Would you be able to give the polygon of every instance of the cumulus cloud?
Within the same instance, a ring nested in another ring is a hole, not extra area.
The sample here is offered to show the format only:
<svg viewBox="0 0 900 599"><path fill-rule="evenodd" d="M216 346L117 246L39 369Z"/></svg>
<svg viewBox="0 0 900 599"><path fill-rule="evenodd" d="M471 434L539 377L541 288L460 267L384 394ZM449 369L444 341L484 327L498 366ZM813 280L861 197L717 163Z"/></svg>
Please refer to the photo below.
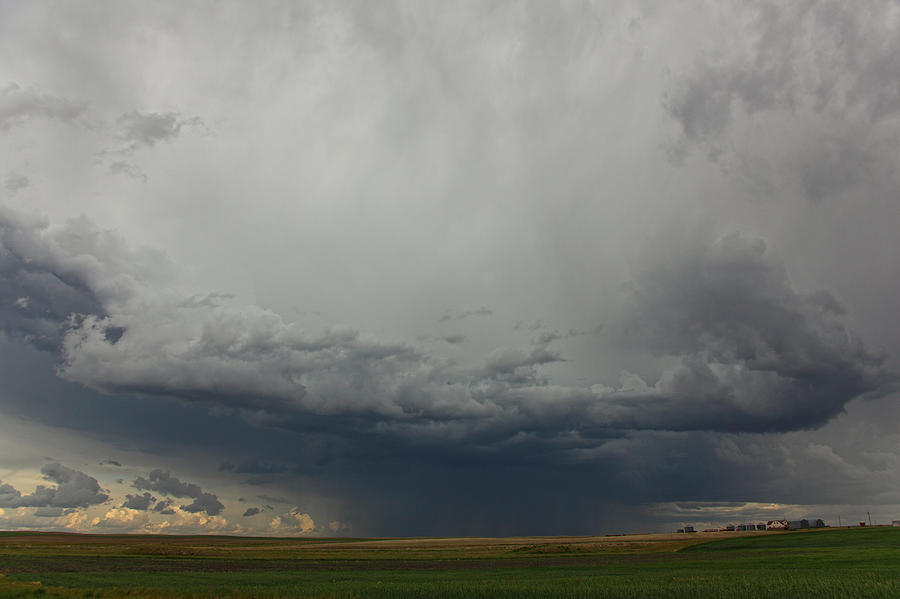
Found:
<svg viewBox="0 0 900 599"><path fill-rule="evenodd" d="M204 512L211 516L216 516L224 509L224 505L219 501L216 495L204 491L196 484L181 481L176 477L172 476L168 471L158 469L150 472L147 478L137 476L132 485L139 490L148 490L180 498L186 497L195 499L192 503L179 507L185 511L191 513Z"/></svg>
<svg viewBox="0 0 900 599"><path fill-rule="evenodd" d="M85 511L79 510L70 510L57 520L58 524L64 528L72 530L81 530L87 527L89 520L89 516Z"/></svg>
<svg viewBox="0 0 900 599"><path fill-rule="evenodd" d="M160 513L168 516L164 519L160 519L151 512L123 507L109 509L101 515L93 517L88 521L85 517L73 522L73 527L84 529L90 528L107 529L120 532L173 533L203 533L227 531L232 532L245 532L239 528L229 527L227 520L220 516L215 516L199 513L191 513L180 510L171 510Z"/></svg>
<svg viewBox="0 0 900 599"><path fill-rule="evenodd" d="M43 466L41 472L46 480L56 483L56 487L49 487L42 485L38 485L33 493L25 495L10 485L0 482L0 506L5 507L71 508L82 507L104 503L109 497L103 492L96 479L82 472L68 468L58 463L51 463Z"/></svg>
<svg viewBox="0 0 900 599"><path fill-rule="evenodd" d="M83 114L87 107L86 103L76 102L50 95L41 93L33 89L22 88L16 84L12 84L0 90L0 131L7 131L13 127L23 124L35 118L42 118L70 122Z"/></svg>
<svg viewBox="0 0 900 599"><path fill-rule="evenodd" d="M121 507L136 510L145 511L149 510L151 506L157 499L148 492L146 492L140 495L126 494L126 498Z"/></svg>
<svg viewBox="0 0 900 599"><path fill-rule="evenodd" d="M113 508L109 510L101 517L96 517L91 520L91 526L99 528L103 528L132 531L145 529L150 523L150 517L145 511L123 507L117 508Z"/></svg>
<svg viewBox="0 0 900 599"><path fill-rule="evenodd" d="M349 523L336 520L333 520L328 523L327 527L329 532L333 534L346 534L350 532L351 528Z"/></svg>
<svg viewBox="0 0 900 599"><path fill-rule="evenodd" d="M239 533L246 532L237 527L232 527L224 517L217 515L211 515L200 513L190 513L178 510L165 520L151 524L148 529L153 532L166 534L171 533L197 533L226 532Z"/></svg>
<svg viewBox="0 0 900 599"><path fill-rule="evenodd" d="M279 535L308 535L316 532L316 526L312 517L307 513L301 512L299 508L295 507L288 512L275 517L269 522L268 529L271 533Z"/></svg>

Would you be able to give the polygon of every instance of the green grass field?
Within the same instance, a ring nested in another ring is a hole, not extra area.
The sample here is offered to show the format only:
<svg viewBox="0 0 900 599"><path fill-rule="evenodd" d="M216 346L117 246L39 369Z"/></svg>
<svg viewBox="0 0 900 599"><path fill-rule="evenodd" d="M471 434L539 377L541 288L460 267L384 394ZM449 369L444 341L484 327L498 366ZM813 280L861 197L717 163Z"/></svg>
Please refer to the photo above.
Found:
<svg viewBox="0 0 900 599"><path fill-rule="evenodd" d="M900 597L900 528L879 527L792 532L734 533L500 539L282 539L215 537L120 536L0 533L0 596L93 597L249 597L504 598L508 597L591 598L697 598L701 597L870 598Z"/></svg>

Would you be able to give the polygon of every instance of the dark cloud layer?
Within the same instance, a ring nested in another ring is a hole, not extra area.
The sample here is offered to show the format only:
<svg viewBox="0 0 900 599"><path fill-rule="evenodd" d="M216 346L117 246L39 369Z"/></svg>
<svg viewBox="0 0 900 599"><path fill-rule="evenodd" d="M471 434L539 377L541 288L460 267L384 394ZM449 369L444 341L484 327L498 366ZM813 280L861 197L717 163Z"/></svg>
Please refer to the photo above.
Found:
<svg viewBox="0 0 900 599"><path fill-rule="evenodd" d="M79 269L68 268L53 260L51 265L46 262L47 257L44 251L56 244L52 240L41 250L36 250L27 231L44 226L38 219L25 220L6 211L0 218L0 271L4 284L0 290L0 316L4 332L13 336L22 338L42 348L57 349L66 328L81 314L97 314L103 311L101 303L91 290Z"/></svg>
<svg viewBox="0 0 900 599"><path fill-rule="evenodd" d="M827 292L804 294L793 289L783 265L767 250L764 241L733 234L704 244L685 241L664 260L639 272L632 286L631 309L623 316L622 342L668 364L652 382L627 373L618 387L599 385L587 388L552 385L541 373L544 367L564 360L551 344L569 336L553 332L538 336L528 348L500 348L487 356L481 369L461 370L410 345L379 340L349 329L302 330L271 312L227 301L194 301L154 287L156 271L111 234L97 231L84 219L57 228L7 212L0 228L5 251L6 327L12 332L44 330L33 342L49 349L59 342L62 377L103 391L163 395L239 408L258 421L293 428L329 426L338 434L380 433L453 445L465 438L496 445L523 433L539 433L542 438L564 437L575 431L583 439L605 439L615 430L699 430L745 432L786 431L820 426L855 398L883 394L892 381L875 356L843 325L840 304ZM169 480L158 471L157 480L140 488L161 492ZM209 508L202 501L186 507L195 511ZM32 284L34 278L54 282L43 286ZM201 497L182 490L180 496Z"/></svg>
<svg viewBox="0 0 900 599"><path fill-rule="evenodd" d="M220 465L220 471L225 471L243 474L274 474L283 473L288 470L288 465L281 463L270 462L264 461L246 461L236 465L229 462L225 462Z"/></svg>
<svg viewBox="0 0 900 599"><path fill-rule="evenodd" d="M175 513L172 507L174 501L170 499L160 499L155 505L152 509L153 512L157 512L163 515L171 515Z"/></svg>
<svg viewBox="0 0 900 599"><path fill-rule="evenodd" d="M193 513L204 512L211 516L217 515L224 509L224 505L219 501L217 496L211 493L205 492L196 484L181 481L176 477L172 476L168 471L158 469L150 472L147 478L138 476L133 482L133 486L139 490L148 490L180 498L186 497L195 499L192 503L180 506L182 510ZM165 504L160 511L164 513L169 504ZM150 494L144 493L144 498ZM149 497L147 503L149 508ZM141 497L135 500L140 501Z"/></svg>
<svg viewBox="0 0 900 599"><path fill-rule="evenodd" d="M85 473L68 468L58 463L51 463L43 466L41 472L46 480L56 483L56 487L49 487L42 485L38 485L33 493L25 495L8 484L0 482L0 507L77 508L104 503L108 498L99 485L98 481Z"/></svg>
<svg viewBox="0 0 900 599"><path fill-rule="evenodd" d="M893 388L894 377L883 370L881 357L872 353L839 321L844 311L834 297L823 291L803 295L792 288L783 264L769 254L764 241L731 234L709 245L698 244L680 248L679 254L643 272L632 293L632 310L623 329L623 341L680 361L680 367L667 371L654 386L622 393L621 409L634 415L635 427L668 430L784 431L819 426L840 412L852 398L882 394Z"/></svg>
<svg viewBox="0 0 900 599"><path fill-rule="evenodd" d="M0 206L0 275L4 284L0 290L0 319L4 332L27 341L43 349L57 350L66 331L78 325L83 316L101 317L105 315L105 307L124 301L133 289L133 279L153 277L155 256L138 257L127 250L122 240L109 232L99 230L86 217L70 221L65 227L49 229L46 221L36 217L22 215Z"/></svg>
<svg viewBox="0 0 900 599"><path fill-rule="evenodd" d="M127 493L125 502L123 503L121 507L126 508L144 511L148 511L157 499L148 492L146 492L140 495L128 494Z"/></svg>

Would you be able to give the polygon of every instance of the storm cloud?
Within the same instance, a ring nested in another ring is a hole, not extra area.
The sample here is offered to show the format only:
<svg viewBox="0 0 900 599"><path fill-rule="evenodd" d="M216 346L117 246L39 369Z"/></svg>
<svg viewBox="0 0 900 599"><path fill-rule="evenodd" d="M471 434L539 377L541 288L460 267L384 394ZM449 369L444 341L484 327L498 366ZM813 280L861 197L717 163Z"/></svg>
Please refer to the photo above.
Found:
<svg viewBox="0 0 900 599"><path fill-rule="evenodd" d="M34 341L41 347L59 341L62 377L108 392L154 394L232 406L284 427L306 415L347 418L338 430L366 430L411 437L487 435L491 444L530 430L563 435L574 430L587 439L608 436L610 430L697 430L743 432L787 431L821 426L857 397L878 396L892 388L893 377L882 368L882 361L842 324L844 310L829 292L802 293L793 289L785 268L761 240L733 234L702 244L687 242L667 259L638 273L619 327L619 342L668 363L653 382L625 372L619 384L579 388L552 384L541 374L542 367L565 360L552 344L570 336L545 331L527 349L499 348L486 355L482 369L458 369L411 345L377 339L351 329L304 330L268 311L223 300L196 300L151 288L158 265L145 277L140 261L128 259L149 254L128 249L124 242L82 220L57 228L7 212L3 237L9 259L7 295L28 298L27 307L12 302L6 327L15 331L52 330ZM135 481L138 488L196 498L184 510L219 513L215 499L156 470L152 479ZM53 286L33 286L34 278L55 282Z"/></svg>
<svg viewBox="0 0 900 599"><path fill-rule="evenodd" d="M73 508L101 504L108 500L108 495L104 493L96 479L82 472L64 466L58 463L51 463L41 467L41 473L46 480L57 484L53 487L38 485L32 494L25 495L10 485L0 482L0 507Z"/></svg>
<svg viewBox="0 0 900 599"><path fill-rule="evenodd" d="M185 497L195 499L191 503L179 507L189 513L205 512L210 516L216 516L224 509L224 505L220 502L215 494L205 492L196 484L183 482L166 471L158 469L150 472L147 478L138 476L132 483L136 489L153 491L163 494L181 498ZM164 513L170 503L160 501L154 509L163 506L159 511ZM149 499L146 492L143 496L134 500L143 504L143 499L147 499L147 503L149 507Z"/></svg>
<svg viewBox="0 0 900 599"><path fill-rule="evenodd" d="M137 510L146 511L156 502L156 498L149 493L146 492L140 495L128 494L127 493L125 502L119 507Z"/></svg>
<svg viewBox="0 0 900 599"><path fill-rule="evenodd" d="M652 388L639 380L631 383L632 390L613 393L623 410L633 412L636 428L729 430L734 431L780 431L819 426L840 412L846 403L857 397L874 397L894 389L895 376L882 367L883 357L866 350L861 340L840 322L845 310L829 292L800 293L793 289L783 264L768 251L764 241L731 234L708 244L688 244L672 257L643 272L631 293L632 307L622 327L622 341L678 361L680 366L665 371Z"/></svg>
<svg viewBox="0 0 900 599"><path fill-rule="evenodd" d="M900 74L895 58L900 50L900 43L891 25L896 21L897 6L890 2L874 2L864 9L832 0L821 2L735 4L743 42L702 57L695 66L675 79L665 99L666 108L682 129L671 150L679 157L697 149L718 162L759 193L792 186L813 203L846 196L860 188L896 191L900 185L891 165L898 148L897 133L900 97L894 83ZM783 128L777 137L765 135L755 123L762 121ZM739 136L746 136L741 143L734 143Z"/></svg>
<svg viewBox="0 0 900 599"><path fill-rule="evenodd" d="M280 2L267 12L248 6L62 4L38 0L9 7L1 21L0 173L0 449L5 505L29 503L27 526L266 534L492 534L609 532L772 512L811 515L795 505L900 505L896 374L900 368L898 225L898 5L888 0L858 6L839 1L683 3L622 2L445 4L385 0L384 4ZM33 488L48 455L68 455L100 478L88 507L55 505L68 482ZM112 454L124 467L100 462Z"/></svg>

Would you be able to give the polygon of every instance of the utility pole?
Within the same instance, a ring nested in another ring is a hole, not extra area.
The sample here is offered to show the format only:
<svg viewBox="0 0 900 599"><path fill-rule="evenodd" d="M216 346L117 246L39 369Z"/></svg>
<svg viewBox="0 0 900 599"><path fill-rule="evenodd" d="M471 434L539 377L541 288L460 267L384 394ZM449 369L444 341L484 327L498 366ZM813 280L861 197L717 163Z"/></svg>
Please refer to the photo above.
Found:
<svg viewBox="0 0 900 599"><path fill-rule="evenodd" d="M839 528L842 527L841 518L840 514L838 517L839 519Z"/></svg>
<svg viewBox="0 0 900 599"><path fill-rule="evenodd" d="M870 511L867 511L867 515L870 528L872 525L871 516L869 512Z"/></svg>

